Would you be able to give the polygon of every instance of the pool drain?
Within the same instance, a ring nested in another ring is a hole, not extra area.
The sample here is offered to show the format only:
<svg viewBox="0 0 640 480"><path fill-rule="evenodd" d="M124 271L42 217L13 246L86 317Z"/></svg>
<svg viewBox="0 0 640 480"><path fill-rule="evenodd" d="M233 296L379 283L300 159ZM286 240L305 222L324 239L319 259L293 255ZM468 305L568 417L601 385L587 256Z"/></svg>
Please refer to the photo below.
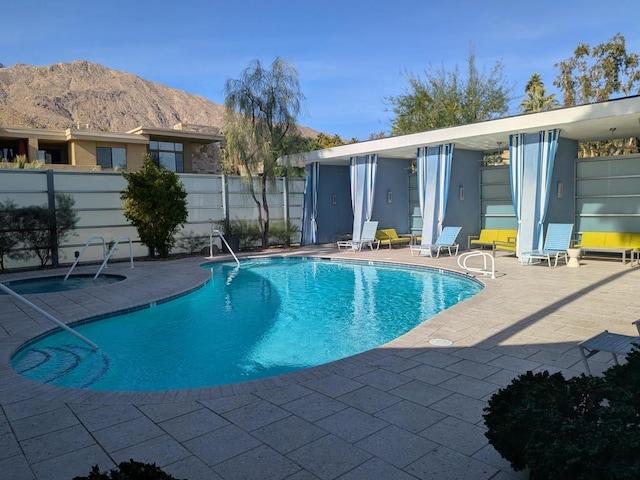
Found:
<svg viewBox="0 0 640 480"><path fill-rule="evenodd" d="M453 344L451 340L439 338L434 338L429 340L429 344L436 346L449 346Z"/></svg>

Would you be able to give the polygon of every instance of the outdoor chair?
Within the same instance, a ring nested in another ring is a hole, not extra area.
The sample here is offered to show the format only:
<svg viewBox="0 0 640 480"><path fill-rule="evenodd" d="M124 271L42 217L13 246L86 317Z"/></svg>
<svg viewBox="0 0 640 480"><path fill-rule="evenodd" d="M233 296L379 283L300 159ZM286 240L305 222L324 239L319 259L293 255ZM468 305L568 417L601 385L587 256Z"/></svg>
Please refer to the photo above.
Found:
<svg viewBox="0 0 640 480"><path fill-rule="evenodd" d="M360 241L348 240L342 240L337 242L338 249L345 248L352 248L353 250L360 251L364 247L368 246L373 250L375 245L377 250L379 247L379 242L375 236L378 224L378 221L365 221L362 229Z"/></svg>
<svg viewBox="0 0 640 480"><path fill-rule="evenodd" d="M455 249L455 255L458 254L459 245L455 242L462 228L458 226L449 226L444 228L434 244L429 244L411 245L410 248L412 256L415 256L414 252L418 252L419 255L433 257L433 253L435 250L435 258L439 257L441 250L446 249L451 256L452 254L452 249Z"/></svg>
<svg viewBox="0 0 640 480"><path fill-rule="evenodd" d="M634 345L640 344L640 336L631 336L611 333L606 330L605 331L580 343L577 345L583 364L588 375L592 374L587 359L599 352L611 353L615 364L619 366L618 355L627 355L634 347ZM632 323L634 323L640 335L640 319Z"/></svg>
<svg viewBox="0 0 640 480"><path fill-rule="evenodd" d="M394 228L386 229L377 230L375 234L376 239L384 246L388 245L390 250L394 246L402 246L411 244L412 236L410 235L399 235Z"/></svg>
<svg viewBox="0 0 640 480"><path fill-rule="evenodd" d="M573 224L562 224L550 223L547 228L547 234L545 238L544 244L542 249L528 252L521 252L521 264L529 263L530 259L537 259L548 262L549 267L553 267L557 266L559 258L562 256L567 264L568 260L567 250L571 245L573 228ZM553 265L550 263L552 258L555 260Z"/></svg>

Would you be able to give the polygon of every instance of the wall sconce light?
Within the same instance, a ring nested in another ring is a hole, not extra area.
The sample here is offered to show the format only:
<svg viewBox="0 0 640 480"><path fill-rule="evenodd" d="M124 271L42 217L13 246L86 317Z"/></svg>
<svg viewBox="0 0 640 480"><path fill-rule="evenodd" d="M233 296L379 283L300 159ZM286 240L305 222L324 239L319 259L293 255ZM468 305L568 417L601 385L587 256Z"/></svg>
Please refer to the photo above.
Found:
<svg viewBox="0 0 640 480"><path fill-rule="evenodd" d="M332 194L331 198L332 204L333 206L337 205L337 196L336 194Z"/></svg>
<svg viewBox="0 0 640 480"><path fill-rule="evenodd" d="M387 203L391 204L393 200L393 195L391 190L390 189L387 193Z"/></svg>
<svg viewBox="0 0 640 480"><path fill-rule="evenodd" d="M464 199L465 192L464 191L464 187L460 186L458 191L459 195L459 200L463 201Z"/></svg>
<svg viewBox="0 0 640 480"><path fill-rule="evenodd" d="M557 198L563 198L564 188L563 183L559 181L557 184Z"/></svg>

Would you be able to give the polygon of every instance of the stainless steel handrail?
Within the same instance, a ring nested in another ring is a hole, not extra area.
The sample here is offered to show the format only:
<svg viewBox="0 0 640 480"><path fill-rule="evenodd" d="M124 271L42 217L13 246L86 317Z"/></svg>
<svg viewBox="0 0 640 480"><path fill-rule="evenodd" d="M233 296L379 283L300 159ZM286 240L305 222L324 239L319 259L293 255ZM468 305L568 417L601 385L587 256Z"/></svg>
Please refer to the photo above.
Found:
<svg viewBox="0 0 640 480"><path fill-rule="evenodd" d="M95 350L100 349L96 344L79 333L50 314L34 304L5 285L0 282L0 289L22 303L28 306L49 320L53 322L66 331L70 333L89 345Z"/></svg>
<svg viewBox="0 0 640 480"><path fill-rule="evenodd" d="M106 256L106 243L103 237L99 236L94 236L89 239L86 243L66 275L65 276L63 281L66 281L78 263L88 247L93 240L98 240L98 239L102 241L103 251L103 260Z"/></svg>
<svg viewBox="0 0 640 480"><path fill-rule="evenodd" d="M105 258L102 264L97 272L94 277L94 281L106 266L109 259L112 255L121 240L128 240L130 248L130 264L131 268L134 268L133 261L133 254L132 241L130 237L119 237L114 243L114 244Z"/></svg>
<svg viewBox="0 0 640 480"><path fill-rule="evenodd" d="M218 235L224 243L235 260L236 262L238 267L240 266L240 262L223 235L219 230L212 230L212 235ZM212 248L210 244L210 251L211 249Z"/></svg>

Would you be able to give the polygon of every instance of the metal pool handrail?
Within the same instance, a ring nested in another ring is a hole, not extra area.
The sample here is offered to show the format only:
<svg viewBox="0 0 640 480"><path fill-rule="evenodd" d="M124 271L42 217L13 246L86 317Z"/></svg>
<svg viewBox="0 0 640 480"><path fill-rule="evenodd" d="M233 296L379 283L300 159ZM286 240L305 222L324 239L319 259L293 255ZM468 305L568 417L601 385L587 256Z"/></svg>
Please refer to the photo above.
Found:
<svg viewBox="0 0 640 480"><path fill-rule="evenodd" d="M208 258L213 258L213 236L215 235L219 236L224 243L236 262L238 267L240 266L240 262L223 235L219 230L212 229L210 235L210 257Z"/></svg>
<svg viewBox="0 0 640 480"><path fill-rule="evenodd" d="M50 314L34 304L5 285L0 282L0 289L22 303L28 306L51 321L89 345L95 350L100 349L96 344L79 333Z"/></svg>
<svg viewBox="0 0 640 480"><path fill-rule="evenodd" d="M66 281L78 263L88 247L93 240L101 240L103 249L103 258L107 257L106 256L106 243L103 237L99 236L94 236L87 241L77 257L76 258L73 264L70 268L68 272L65 276L63 281Z"/></svg>
<svg viewBox="0 0 640 480"><path fill-rule="evenodd" d="M130 248L130 262L131 268L134 268L133 261L133 254L132 241L130 237L119 237L114 243L114 244L105 258L103 262L93 279L95 280L106 266L109 259L112 255L121 240L128 240Z"/></svg>

